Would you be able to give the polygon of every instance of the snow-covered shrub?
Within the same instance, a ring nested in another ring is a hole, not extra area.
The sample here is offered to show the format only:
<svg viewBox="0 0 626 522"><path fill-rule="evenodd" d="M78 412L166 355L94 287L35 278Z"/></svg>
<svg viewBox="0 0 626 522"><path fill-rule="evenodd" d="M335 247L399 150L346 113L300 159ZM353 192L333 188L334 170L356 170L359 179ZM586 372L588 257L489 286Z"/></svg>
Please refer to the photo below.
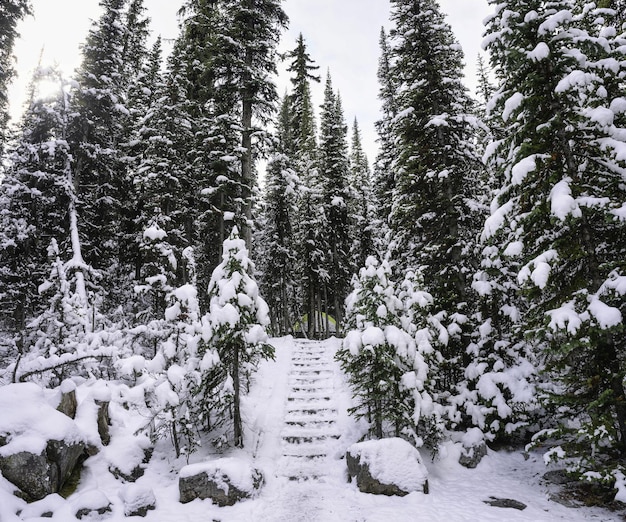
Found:
<svg viewBox="0 0 626 522"><path fill-rule="evenodd" d="M357 417L367 419L371 424L370 435L379 438L389 435L403 435L417 445L422 445L424 441L419 427L423 422L422 415L431 415L430 398L424 390L428 369L421 354L417 351L414 339L401 326L400 318L402 303L395 293L395 287L390 278L391 270L386 262L380 263L373 257L369 257L353 283L354 287L346 302L346 327L347 333L337 357L343 369L348 375L356 403L350 412Z"/></svg>
<svg viewBox="0 0 626 522"><path fill-rule="evenodd" d="M209 413L214 404L214 391L217 385L223 400L221 406L232 410L234 443L238 446L243 445L241 422L239 407L242 384L248 384L249 378L260 360L273 356L273 349L267 342L266 328L270 323L268 306L259 294L258 286L252 275L254 270L244 241L238 237L238 229L234 227L229 238L224 241L222 262L214 269L208 289L209 311L204 318L208 330L205 336L206 349L200 362L199 375L199 386L195 389L194 410L198 418L210 423ZM226 411L221 411L222 420L227 417ZM216 367L216 361L222 362Z"/></svg>

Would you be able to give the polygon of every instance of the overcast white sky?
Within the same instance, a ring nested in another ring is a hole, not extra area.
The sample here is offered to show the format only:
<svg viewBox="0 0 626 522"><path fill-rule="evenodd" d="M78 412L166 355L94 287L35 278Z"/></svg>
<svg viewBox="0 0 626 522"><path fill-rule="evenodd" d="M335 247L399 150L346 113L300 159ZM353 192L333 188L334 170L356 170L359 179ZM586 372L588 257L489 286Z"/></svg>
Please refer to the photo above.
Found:
<svg viewBox="0 0 626 522"><path fill-rule="evenodd" d="M347 121L351 124L355 116L358 118L368 156L372 161L376 151L374 123L378 117L379 107L376 72L379 54L378 43L380 28L389 25L389 2L385 0L283 0L284 8L290 18L290 28L282 39L281 50L293 49L297 34L303 33L312 57L320 67L322 81L329 67L335 88L340 91ZM31 73L36 65L43 47L45 61L57 61L70 74L80 63L79 45L83 42L90 25L90 20L99 17L98 0L32 0L35 14L20 24L19 29L22 36L16 44L15 52L19 77L12 87L10 93L13 115L19 114L24 103L24 92ZM482 21L491 11L486 0L440 0L440 4L465 52L467 85L473 90L476 58L480 50L483 29ZM182 0L144 0L153 22L153 32L167 38L175 38L178 31L176 14ZM314 102L319 105L322 99L323 82L314 92ZM278 81L279 94L283 94L289 80L283 75Z"/></svg>

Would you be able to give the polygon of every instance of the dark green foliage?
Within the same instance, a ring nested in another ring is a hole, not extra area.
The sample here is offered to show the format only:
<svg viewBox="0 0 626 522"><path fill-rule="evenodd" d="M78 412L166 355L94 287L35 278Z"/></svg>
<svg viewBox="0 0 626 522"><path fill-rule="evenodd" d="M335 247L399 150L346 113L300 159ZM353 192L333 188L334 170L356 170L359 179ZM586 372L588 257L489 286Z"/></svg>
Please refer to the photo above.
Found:
<svg viewBox="0 0 626 522"><path fill-rule="evenodd" d="M295 314L297 309L295 276L296 272L295 240L296 200L299 181L295 172L291 166L292 162L286 152L286 135L289 131L288 122L284 116L279 123L276 151L271 155L267 166L263 208L259 230L257 234L255 251L259 264L259 269L261 274L260 285L264 296L270 308L270 315L273 332L277 335L291 334L293 326L299 318ZM284 99L280 115L287 115L288 102Z"/></svg>
<svg viewBox="0 0 626 522"><path fill-rule="evenodd" d="M374 203L370 169L366 154L363 151L359 127L356 118L353 125L350 155L349 182L351 193L348 208L348 215L350 222L350 229L349 233L352 243L350 253L350 257L352 261L352 272L356 274L360 267L365 266L365 262L368 257L375 254L377 240L381 239L377 234L374 221L376 212L376 208Z"/></svg>
<svg viewBox="0 0 626 522"><path fill-rule="evenodd" d="M23 333L27 323L47 306L45 300L39 296L38 288L48 277L50 268L47 252L51 240L55 240L67 250L69 226L67 215L71 188L68 184L67 171L71 153L65 140L68 115L66 84L58 70L38 68L31 83L30 103L20 125L15 147L11 154L12 162L0 187L0 292L3 304L2 319L10 331ZM58 85L57 92L46 98L40 96L38 85L42 82Z"/></svg>
<svg viewBox="0 0 626 522"><path fill-rule="evenodd" d="M624 267L623 174L624 164L616 126L620 117L613 113L607 120L607 110L623 99L623 75L619 69L602 66L623 54L624 39L613 28L620 22L613 11L599 9L585 2L572 0L552 2L530 1L502 4L488 26L492 61L502 79L495 106L508 126L505 138L497 142L493 159L501 179L494 222L502 222L499 252L514 244L521 246L508 267L513 269L529 305L519 324L519 334L530 337L545 365L543 389L551 422L555 420L563 451L552 452L568 459L580 472L599 471L604 475L626 454L626 407L624 402L623 315L625 311L622 284ZM575 56L584 52L584 64Z"/></svg>
<svg viewBox="0 0 626 522"><path fill-rule="evenodd" d="M343 303L347 295L352 271L350 256L351 240L349 235L350 229L348 210L352 202L352 196L349 183L349 165L345 123L339 95L334 93L329 72L327 79L323 103L321 109L321 123L318 153L318 176L317 181L320 192L320 202L322 214L321 234L319 245L324 254L322 269L319 274L322 294L326 312L332 311L337 323L341 323L343 316Z"/></svg>

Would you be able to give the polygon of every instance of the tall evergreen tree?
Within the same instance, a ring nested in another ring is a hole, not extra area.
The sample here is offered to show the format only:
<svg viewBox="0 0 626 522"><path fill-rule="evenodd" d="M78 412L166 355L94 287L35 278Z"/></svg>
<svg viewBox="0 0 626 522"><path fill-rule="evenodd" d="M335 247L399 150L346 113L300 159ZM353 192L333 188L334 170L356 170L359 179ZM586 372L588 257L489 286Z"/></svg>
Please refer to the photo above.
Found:
<svg viewBox="0 0 626 522"><path fill-rule="evenodd" d="M261 276L260 285L269 306L273 332L277 335L289 334L298 318L294 316L296 305L296 256L294 232L297 208L296 200L299 183L298 177L292 167L292 161L287 154L290 128L288 107L290 106L286 97L282 104L275 152L271 154L267 167L264 195L264 202L256 249Z"/></svg>
<svg viewBox="0 0 626 522"><path fill-rule="evenodd" d="M191 206L199 209L193 234L198 245L200 287L203 288L220 257L219 248L226 236L226 222L234 218L248 239L251 225L252 198L255 187L254 163L265 142L265 129L272 115L278 97L274 85L269 79L276 67L276 48L280 31L285 26L287 19L278 1L224 0L210 3L188 0L181 11L183 18L182 34L177 43L179 57L183 62L183 75L188 103L187 111L193 134L193 141L186 154L186 162L192 167L189 176L194 189L189 194L189 203L199 197Z"/></svg>
<svg viewBox="0 0 626 522"><path fill-rule="evenodd" d="M24 333L27 323L48 306L38 293L38 288L48 277L50 270L47 253L48 247L53 239L66 250L69 227L67 217L70 193L66 172L70 154L66 138L66 130L69 117L67 83L57 69L39 67L35 72L31 85L29 105L22 119L15 148L11 155L11 165L0 187L0 296L6 305L3 309L3 319L11 332ZM40 85L57 86L56 92L44 96L39 89Z"/></svg>
<svg viewBox="0 0 626 522"><path fill-rule="evenodd" d="M9 102L7 89L15 73L13 66L13 51L14 43L18 35L17 30L17 24L23 17L31 12L31 5L30 0L2 0L0 3L0 157L4 156L4 150L7 140L7 136L6 132L9 119L8 108Z"/></svg>
<svg viewBox="0 0 626 522"><path fill-rule="evenodd" d="M298 262L297 271L299 282L299 301L301 305L298 309L299 315L307 315L308 336L316 336L320 334L320 324L315 318L321 307L320 276L322 270L323 248L320 242L323 216L321 212L321 196L319 184L317 163L318 155L315 117L311 95L311 82L319 82L321 78L313 73L318 69L308 52L303 36L299 35L294 49L286 55L292 59L287 70L292 73L291 81L292 91L288 96L289 128L288 153L293 163L293 167L300 181L300 188L297 199L298 213L295 230L296 245Z"/></svg>
<svg viewBox="0 0 626 522"><path fill-rule="evenodd" d="M77 73L78 88L73 98L73 109L74 117L69 138L73 153L73 164L79 204L79 211L82 217L80 230L86 261L104 274L103 284L105 293L109 293L111 307L119 305L115 290L120 288L119 279L123 274L119 262L123 249L121 243L121 227L125 192L128 188L125 178L126 172L120 147L123 136L123 123L127 114L126 99L124 44L127 38L124 21L126 0L102 0L100 4L103 11L99 20L95 22L90 30L83 48L83 61Z"/></svg>
<svg viewBox="0 0 626 522"><path fill-rule="evenodd" d="M560 443L549 455L571 458L572 470L611 481L610 472L626 454L626 412L623 382L626 369L623 362L624 264L625 239L623 214L624 138L617 124L624 111L622 68L605 68L606 61L623 60L624 39L617 30L616 10L598 8L595 4L576 0L501 2L489 22L487 39L493 62L501 81L494 105L509 127L505 137L491 147L493 164L501 181L489 223L491 230L503 234L503 242L495 246L505 263L507 252L513 261L506 264L514 272L530 307L520 320L519 333L531 338L546 367L543 389L554 430L543 435L559 439Z"/></svg>
<svg viewBox="0 0 626 522"><path fill-rule="evenodd" d="M446 346L442 348L443 359L436 370L441 394L448 395L463 377L464 356L471 330L467 315L472 309L471 303L470 278L476 268L475 253L475 238L482 218L475 204L481 165L474 141L475 117L470 114L472 103L462 82L462 53L437 3L432 0L392 0L392 22L389 73L394 80L396 116L389 124L394 148L393 163L393 204L390 217L391 239L391 255L400 274L409 270L421 272L427 291L434 297L434 314L442 314L441 321L450 332Z"/></svg>
<svg viewBox="0 0 626 522"><path fill-rule="evenodd" d="M383 27L381 29L379 42L381 55L379 61L377 75L380 86L379 93L382 116L376 123L376 129L378 134L379 152L375 161L373 177L373 188L376 202L377 222L383 238L386 234L388 223L392 208L392 197L394 185L394 171L392 167L392 163L396 153L395 148L394 138L391 132L391 126L398 112L396 97L398 93L395 83L396 78L391 73L391 58L388 37Z"/></svg>
<svg viewBox="0 0 626 522"><path fill-rule="evenodd" d="M352 265L350 257L351 244L348 209L352 203L348 176L349 172L348 150L346 137L347 133L340 97L334 93L329 71L327 78L320 118L319 168L318 177L323 215L322 232L321 238L325 255L323 262L323 270L320 274L322 297L327 313L331 312L339 325L343 318L343 307L352 274Z"/></svg>
<svg viewBox="0 0 626 522"><path fill-rule="evenodd" d="M376 208L374 204L370 169L367 157L363 150L358 123L356 117L353 126L350 153L349 185L352 193L350 198L348 211L350 222L349 236L352 242L351 248L352 272L356 273L364 265L367 258L375 254L376 236L374 224Z"/></svg>

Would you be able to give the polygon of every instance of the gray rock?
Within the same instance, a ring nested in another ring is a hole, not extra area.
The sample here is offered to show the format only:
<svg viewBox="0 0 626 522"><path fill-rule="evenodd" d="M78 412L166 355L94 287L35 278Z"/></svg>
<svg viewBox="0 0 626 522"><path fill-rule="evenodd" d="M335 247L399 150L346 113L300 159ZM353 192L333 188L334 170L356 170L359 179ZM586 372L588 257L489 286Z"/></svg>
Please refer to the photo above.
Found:
<svg viewBox="0 0 626 522"><path fill-rule="evenodd" d="M68 444L64 441L53 441L48 442L46 449L39 455L28 452L20 452L4 457L0 457L0 470L3 476L21 490L25 498L30 501L39 500L52 493L57 493L71 474L84 451L85 447L82 443Z"/></svg>
<svg viewBox="0 0 626 522"><path fill-rule="evenodd" d="M368 441L365 443L356 444L349 448L346 454L346 459L350 483L355 477L357 486L361 492L366 493L375 494L405 496L411 492L404 489L400 486L389 481L385 483L371 472L369 463L365 461L358 452L359 445L366 444L382 443L384 441ZM416 469L423 466L416 449L412 448ZM426 473L424 468L423 477L423 481L421 487L423 492L427 494L429 491L428 481L426 478ZM400 441L404 444L411 446L407 441Z"/></svg>
<svg viewBox="0 0 626 522"><path fill-rule="evenodd" d="M484 500L483 502L494 507L505 508L511 508L519 510L523 510L528 506L521 502L511 499L506 499L498 498L491 496L488 500Z"/></svg>
<svg viewBox="0 0 626 522"><path fill-rule="evenodd" d="M249 466L247 481L251 487L243 487L239 484L234 484L231 475L230 469L234 469L235 459L220 459L216 462L188 466L182 470L179 479L180 503L186 503L196 499L210 499L219 506L231 506L241 500L250 498L260 489L264 482L263 474L257 469ZM241 475L241 466L236 474Z"/></svg>
<svg viewBox="0 0 626 522"><path fill-rule="evenodd" d="M478 464L479 464L483 457L487 455L487 448L486 443L483 441L478 444L473 446L463 446L459 459L459 463L464 466L471 469L476 468Z"/></svg>
<svg viewBox="0 0 626 522"><path fill-rule="evenodd" d="M78 402L76 399L76 385L69 379L62 382L60 387L61 395L61 399L56 409L71 419L76 419L76 410L78 407Z"/></svg>
<svg viewBox="0 0 626 522"><path fill-rule="evenodd" d="M75 388L69 391L61 394L61 400L58 406L57 405L57 410L69 417L73 419L75 418L77 407L77 401Z"/></svg>
<svg viewBox="0 0 626 522"><path fill-rule="evenodd" d="M96 404L98 405L97 422L98 431L103 445L108 445L110 441L109 424L110 426L109 409L109 402L105 401L95 400Z"/></svg>
<svg viewBox="0 0 626 522"><path fill-rule="evenodd" d="M554 484L563 485L577 482L576 479L572 476L564 469L559 469L557 470L553 470L546 472L543 476L544 479L549 482Z"/></svg>

